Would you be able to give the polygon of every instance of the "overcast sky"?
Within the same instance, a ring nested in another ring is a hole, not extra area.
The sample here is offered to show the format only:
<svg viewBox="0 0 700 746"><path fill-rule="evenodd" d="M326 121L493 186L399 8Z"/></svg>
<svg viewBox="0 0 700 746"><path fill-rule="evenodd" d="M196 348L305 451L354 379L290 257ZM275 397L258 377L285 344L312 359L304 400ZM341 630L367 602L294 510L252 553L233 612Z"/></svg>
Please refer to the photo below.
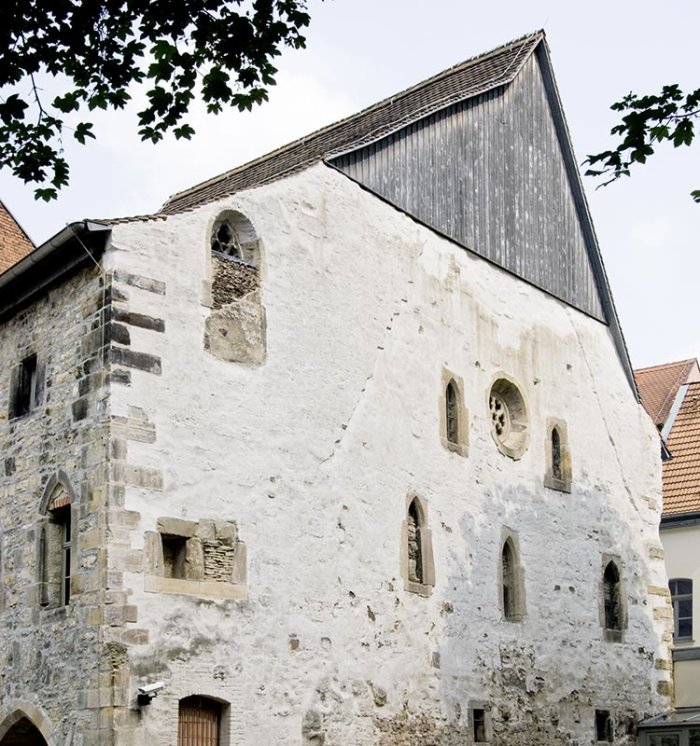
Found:
<svg viewBox="0 0 700 746"><path fill-rule="evenodd" d="M539 28L546 30L558 83L578 160L612 145L608 132L616 120L608 106L629 91L654 93L666 82L697 88L697 30L700 26L700 2L607 2L568 3L557 0L470 2L451 0L311 0L307 50L285 52L278 60L278 83L268 103L250 113L228 112L215 118L197 110L192 120L198 135L190 142L165 141L156 146L139 142L133 112L101 114L96 129L98 140L85 147L65 143L72 170L71 185L54 204L35 203L30 188L0 171L0 196L35 241L40 243L74 220L155 212L170 194L220 173L420 81L449 66ZM661 148L658 155L626 181L596 191L596 181L587 176L584 182L621 321L635 368L700 355L698 280L700 276L700 207L693 204L688 192L700 186L700 141L694 149Z"/></svg>

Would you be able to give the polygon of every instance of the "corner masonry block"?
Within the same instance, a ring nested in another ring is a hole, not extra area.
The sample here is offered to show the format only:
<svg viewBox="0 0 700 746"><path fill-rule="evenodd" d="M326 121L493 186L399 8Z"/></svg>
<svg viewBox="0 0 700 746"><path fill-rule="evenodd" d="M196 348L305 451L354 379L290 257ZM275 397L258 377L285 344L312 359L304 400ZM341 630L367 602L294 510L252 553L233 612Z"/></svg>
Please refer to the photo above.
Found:
<svg viewBox="0 0 700 746"><path fill-rule="evenodd" d="M149 490L162 491L163 487L163 477L161 471L154 468L142 466L136 466L125 464L123 468L124 482L128 486L144 488Z"/></svg>
<svg viewBox="0 0 700 746"><path fill-rule="evenodd" d="M129 368L132 368L156 375L160 375L162 371L161 357L143 352L138 352L122 347L111 347L110 355L112 364Z"/></svg>

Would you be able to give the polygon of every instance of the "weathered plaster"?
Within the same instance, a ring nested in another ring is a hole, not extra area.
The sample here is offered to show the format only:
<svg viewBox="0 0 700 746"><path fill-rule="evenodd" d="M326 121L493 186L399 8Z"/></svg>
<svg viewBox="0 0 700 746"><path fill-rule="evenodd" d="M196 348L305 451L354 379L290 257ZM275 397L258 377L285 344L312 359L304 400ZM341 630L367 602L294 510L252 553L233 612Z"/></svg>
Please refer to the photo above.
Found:
<svg viewBox="0 0 700 746"><path fill-rule="evenodd" d="M226 737L234 744L410 744L417 735L441 743L470 743L469 703L488 703L491 744L529 746L591 743L596 708L611 711L620 745L631 743L625 724L668 706L669 670L656 664L669 659L668 599L646 591L666 583L658 532L660 485L657 434L634 399L606 327L446 241L375 198L338 173L321 165L294 176L164 220L117 224L105 260L113 307L136 321L110 339L108 406L97 407L89 392L81 437L96 439L108 423L102 451L88 440L79 469L74 443L56 444L44 433L50 469L31 459L21 437L10 448L20 476L2 480L5 504L18 506L3 516L3 575L6 615L37 615L32 599L12 597L24 577L6 563L17 553L13 529L28 537L27 517L42 495L43 475L63 467L99 515L99 532L81 524L81 540L94 545L101 573L91 593L104 593L92 619L101 635L101 651L62 635L47 648L51 666L78 680L47 714L66 735L73 717L87 744L140 746L174 743L178 699L198 693L227 702ZM249 219L265 250L259 293L266 317L265 355L253 365L220 360L202 347L210 308L201 290L211 284L209 231L221 210L238 210ZM157 592L148 560L148 540L164 517L200 524L204 521L233 522L248 552L244 595ZM419 494L428 504L436 583L427 598L402 587L402 530L408 494ZM492 383L504 374L518 383L528 407L528 446L516 461L501 454L492 438L487 396ZM497 570L505 527L516 529L528 612L517 625L501 619ZM598 613L602 555L619 555L628 619L622 643L605 641ZM469 453L460 458L442 446L439 423L443 367L460 377L468 420ZM571 494L544 488L545 430L549 417L565 418L572 457ZM46 697L52 686L8 667L4 696ZM55 406L70 413L76 360L69 358L57 373L67 384ZM136 709L136 687L161 678L166 687L142 713ZM85 690L88 709L66 716L65 701ZM12 344L39 323L26 314ZM88 491L96 477L110 500L101 502ZM90 671L100 670L100 688L90 692ZM19 634L3 638L3 654L19 642ZM15 347L3 347L3 376L5 361L16 358ZM55 318L71 319L67 298ZM7 443L14 427L0 421Z"/></svg>

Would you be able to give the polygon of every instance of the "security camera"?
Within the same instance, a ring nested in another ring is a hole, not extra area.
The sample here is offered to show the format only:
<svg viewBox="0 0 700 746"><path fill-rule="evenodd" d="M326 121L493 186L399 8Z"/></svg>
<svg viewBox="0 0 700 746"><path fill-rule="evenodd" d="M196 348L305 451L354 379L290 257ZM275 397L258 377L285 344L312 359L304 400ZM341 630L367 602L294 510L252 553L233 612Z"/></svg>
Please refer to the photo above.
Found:
<svg viewBox="0 0 700 746"><path fill-rule="evenodd" d="M151 684L148 684L138 688L138 692L141 694L151 694L155 695L159 691L164 688L165 685L163 681L158 681Z"/></svg>
<svg viewBox="0 0 700 746"><path fill-rule="evenodd" d="M163 689L165 685L163 681L158 681L153 683L144 685L138 688L137 702L142 706L151 704L152 699L156 697L159 691Z"/></svg>

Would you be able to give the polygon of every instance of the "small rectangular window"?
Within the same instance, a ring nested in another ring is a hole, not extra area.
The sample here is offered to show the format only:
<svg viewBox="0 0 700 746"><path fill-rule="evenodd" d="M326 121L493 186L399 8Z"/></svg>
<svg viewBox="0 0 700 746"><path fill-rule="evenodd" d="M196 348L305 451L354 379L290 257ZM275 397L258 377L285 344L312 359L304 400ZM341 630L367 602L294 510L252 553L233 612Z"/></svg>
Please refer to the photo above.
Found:
<svg viewBox="0 0 700 746"><path fill-rule="evenodd" d="M596 740L599 742L613 742L614 738L613 730L613 726L609 711L605 710L595 710L595 718Z"/></svg>
<svg viewBox="0 0 700 746"><path fill-rule="evenodd" d="M185 579L185 567L187 538L182 536L170 535L161 535L163 554L163 577Z"/></svg>
<svg viewBox="0 0 700 746"><path fill-rule="evenodd" d="M30 412L36 406L36 388L37 366L37 356L34 354L24 359L15 369L14 368L10 404L10 419L20 417Z"/></svg>
<svg viewBox="0 0 700 746"><path fill-rule="evenodd" d="M487 743L486 730L486 713L484 709L478 709L474 708L473 713L474 743Z"/></svg>

